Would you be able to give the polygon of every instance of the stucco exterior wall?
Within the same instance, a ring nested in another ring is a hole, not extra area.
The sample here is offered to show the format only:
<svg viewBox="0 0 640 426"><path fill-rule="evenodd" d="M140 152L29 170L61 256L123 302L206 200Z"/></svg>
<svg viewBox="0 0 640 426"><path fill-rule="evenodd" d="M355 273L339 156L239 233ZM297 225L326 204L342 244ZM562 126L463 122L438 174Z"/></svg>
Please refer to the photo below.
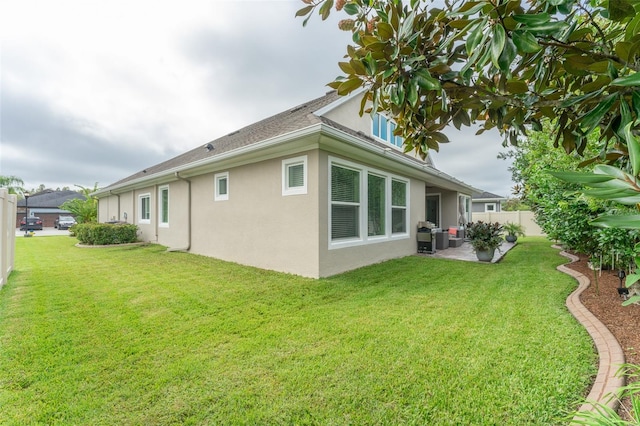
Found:
<svg viewBox="0 0 640 426"><path fill-rule="evenodd" d="M365 113L362 117L359 115L361 96L356 96L351 98L334 110L327 112L324 116L336 122L356 131L360 131L366 135L372 137L371 121L370 117Z"/></svg>
<svg viewBox="0 0 640 426"><path fill-rule="evenodd" d="M441 225L442 229L447 229L450 227L455 227L459 225L458 222L459 213L458 212L458 192L443 190L441 192L441 212L442 210Z"/></svg>
<svg viewBox="0 0 640 426"><path fill-rule="evenodd" d="M282 157L218 172L229 172L229 196L227 201L214 201L214 173L192 178L192 195L194 199L191 252L258 267L313 277L318 277L318 211L318 151L309 151L287 157L307 156L307 194L282 196Z"/></svg>

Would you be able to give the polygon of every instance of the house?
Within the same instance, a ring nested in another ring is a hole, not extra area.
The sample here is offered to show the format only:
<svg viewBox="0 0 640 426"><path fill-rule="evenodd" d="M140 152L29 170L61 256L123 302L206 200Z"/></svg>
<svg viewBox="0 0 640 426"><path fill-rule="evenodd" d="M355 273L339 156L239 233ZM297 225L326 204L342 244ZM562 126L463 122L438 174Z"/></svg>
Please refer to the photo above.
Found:
<svg viewBox="0 0 640 426"><path fill-rule="evenodd" d="M44 227L53 227L55 222L59 215L64 214L69 215L69 212L60 208L64 202L75 199L85 199L84 195L78 192L70 190L57 190L47 189L30 195L27 203L24 198L17 202L16 227L18 227L20 222L25 215L25 207L28 207L29 218L36 216L42 219Z"/></svg>
<svg viewBox="0 0 640 426"><path fill-rule="evenodd" d="M345 97L330 92L324 96L255 123L162 163L147 168L97 191L99 222L122 220L139 226L141 240L162 244L173 250L182 250L248 265L311 277L324 277L371 264L416 253L417 222L428 220L445 229L469 221L472 187L436 169L433 164L402 152L402 139L394 135L395 123L383 115L359 115L361 97L356 94Z"/></svg>
<svg viewBox="0 0 640 426"><path fill-rule="evenodd" d="M501 203L508 198L485 191L486 192L474 192L472 195L472 213L495 213L501 211Z"/></svg>

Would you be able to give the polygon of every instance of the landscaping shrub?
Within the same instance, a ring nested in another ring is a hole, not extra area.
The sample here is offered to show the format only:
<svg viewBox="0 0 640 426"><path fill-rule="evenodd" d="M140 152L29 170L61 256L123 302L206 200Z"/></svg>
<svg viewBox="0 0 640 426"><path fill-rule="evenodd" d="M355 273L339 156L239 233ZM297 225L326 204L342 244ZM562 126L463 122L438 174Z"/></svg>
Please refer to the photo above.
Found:
<svg viewBox="0 0 640 426"><path fill-rule="evenodd" d="M106 245L132 243L137 241L137 236L138 226L131 224L115 224L93 223L83 223L74 225L71 229L72 234L83 244L94 245Z"/></svg>

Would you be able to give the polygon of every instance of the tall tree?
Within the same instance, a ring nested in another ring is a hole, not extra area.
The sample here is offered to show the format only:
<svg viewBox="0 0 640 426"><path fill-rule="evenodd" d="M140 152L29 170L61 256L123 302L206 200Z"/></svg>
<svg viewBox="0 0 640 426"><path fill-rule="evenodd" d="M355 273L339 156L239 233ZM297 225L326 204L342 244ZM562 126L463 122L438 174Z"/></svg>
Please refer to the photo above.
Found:
<svg viewBox="0 0 640 426"><path fill-rule="evenodd" d="M59 207L70 212L75 216L78 223L97 222L97 213L98 203L97 198L90 195L98 190L98 183L96 182L93 189L81 186L82 185L74 185L81 189L79 192L86 198L82 199L78 199L68 200Z"/></svg>
<svg viewBox="0 0 640 426"><path fill-rule="evenodd" d="M640 161L637 121L640 115L640 3L636 0L471 0L445 1L443 6L424 0L303 0L305 5L296 15L305 17L304 25L316 10L324 20L334 9L349 16L339 23L339 28L353 32L353 45L347 46L346 61L338 63L344 74L329 85L343 95L364 87L361 114L371 100L371 111L387 111L399 124L396 132L405 137L405 151L415 150L423 156L448 140L442 130L451 123L457 128L479 122L480 131L496 128L513 144L531 128L540 130L542 120L555 120L554 145L563 147L565 151L583 153L586 146L586 136L600 128L600 158L610 162L631 157L632 161Z"/></svg>
<svg viewBox="0 0 640 426"><path fill-rule="evenodd" d="M25 192L23 180L18 177L14 176L0 176L0 188L7 188L10 194L22 194Z"/></svg>

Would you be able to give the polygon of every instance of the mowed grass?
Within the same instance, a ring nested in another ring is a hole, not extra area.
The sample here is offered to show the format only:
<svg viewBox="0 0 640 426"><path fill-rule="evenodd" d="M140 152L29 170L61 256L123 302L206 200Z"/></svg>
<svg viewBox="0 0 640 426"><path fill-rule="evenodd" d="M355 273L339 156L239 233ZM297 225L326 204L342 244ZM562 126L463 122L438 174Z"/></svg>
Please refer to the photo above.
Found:
<svg viewBox="0 0 640 426"><path fill-rule="evenodd" d="M544 239L524 239L498 264L489 265L412 256L375 265L327 279L314 280L242 266L192 254L166 252L161 245L86 250L74 247L75 240L67 237L38 237L17 239L15 271L0 293L0 425L44 424L139 425L197 424L442 425L510 425L563 423L567 412L577 407L596 371L596 359L590 338L565 309L564 300L577 284L554 268L563 261Z"/></svg>

